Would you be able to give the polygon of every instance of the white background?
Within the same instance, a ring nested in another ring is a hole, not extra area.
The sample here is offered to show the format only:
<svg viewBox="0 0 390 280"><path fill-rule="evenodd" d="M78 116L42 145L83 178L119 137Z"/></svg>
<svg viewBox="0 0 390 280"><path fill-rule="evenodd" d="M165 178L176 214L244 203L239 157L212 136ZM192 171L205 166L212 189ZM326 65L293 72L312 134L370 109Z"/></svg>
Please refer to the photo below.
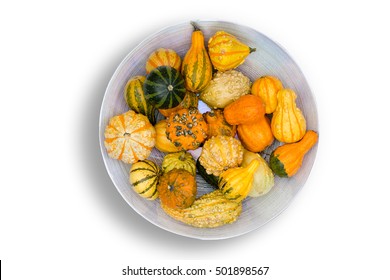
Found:
<svg viewBox="0 0 390 280"><path fill-rule="evenodd" d="M197 260L194 266L228 264L270 266L269 275L263 279L390 279L388 264L390 259L389 146L389 77L390 71L389 10L384 1L325 1L244 1L198 1L191 1L47 1L0 1L0 108L1 124L0 255L3 279L126 279L121 274L121 268L135 264L156 267L163 264L186 264L185 260ZM193 19L220 19L253 27L280 44L287 50L302 69L317 100L320 125L320 142L316 161L307 183L287 210L263 228L237 238L211 242L200 241L174 235L150 224L132 210L119 195L106 172L98 146L98 119L101 102L108 82L119 63L144 37L167 26Z"/></svg>

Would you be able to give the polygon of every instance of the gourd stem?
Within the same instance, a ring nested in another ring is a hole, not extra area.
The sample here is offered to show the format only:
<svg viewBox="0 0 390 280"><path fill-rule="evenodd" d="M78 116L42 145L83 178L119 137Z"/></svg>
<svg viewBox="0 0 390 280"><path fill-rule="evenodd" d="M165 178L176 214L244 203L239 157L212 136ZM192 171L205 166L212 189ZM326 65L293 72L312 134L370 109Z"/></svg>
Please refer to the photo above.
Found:
<svg viewBox="0 0 390 280"><path fill-rule="evenodd" d="M256 50L256 48L253 48L249 47L249 53L255 52Z"/></svg>
<svg viewBox="0 0 390 280"><path fill-rule="evenodd" d="M194 31L200 31L200 29L198 25L193 21L190 22L194 29Z"/></svg>

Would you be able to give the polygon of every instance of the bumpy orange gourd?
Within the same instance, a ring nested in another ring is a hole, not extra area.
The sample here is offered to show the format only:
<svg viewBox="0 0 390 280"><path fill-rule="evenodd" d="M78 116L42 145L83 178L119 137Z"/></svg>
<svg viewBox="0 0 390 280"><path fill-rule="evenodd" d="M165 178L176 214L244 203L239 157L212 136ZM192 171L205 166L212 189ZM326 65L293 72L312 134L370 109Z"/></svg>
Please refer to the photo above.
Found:
<svg viewBox="0 0 390 280"><path fill-rule="evenodd" d="M253 123L247 124L241 124L237 126L238 137L241 141L242 145L248 150L252 152L260 152L264 150L273 143L274 139L270 126L268 118L263 115L259 121Z"/></svg>
<svg viewBox="0 0 390 280"><path fill-rule="evenodd" d="M297 106L295 102L297 95L293 90L289 89L281 89L277 94L278 103L275 111L274 111L271 123L271 127L273 134L277 140L286 143L291 143L299 141L305 135L306 131L306 121L304 116L300 109Z"/></svg>
<svg viewBox="0 0 390 280"><path fill-rule="evenodd" d="M254 52L256 49L248 46L241 42L234 36L224 31L218 31L209 39L208 46L209 53L211 61L214 67L215 68L220 71L224 71L229 70L235 68L244 62L246 57L252 52Z"/></svg>
<svg viewBox="0 0 390 280"><path fill-rule="evenodd" d="M105 139L104 144L110 157L121 160L126 163L134 163L140 160L146 159L150 154L155 144L156 132L154 127L152 126L147 117L141 114L137 114L132 110L130 110L123 114L112 117L107 125L104 133Z"/></svg>
<svg viewBox="0 0 390 280"><path fill-rule="evenodd" d="M177 147L167 138L166 133L166 127L167 123L166 119L164 119L160 121L154 126L156 131L156 140L155 147L160 151L166 153L177 152L183 150L179 147Z"/></svg>
<svg viewBox="0 0 390 280"><path fill-rule="evenodd" d="M264 118L265 110L264 103L260 97L249 94L240 97L240 98L235 101L229 104L224 110L224 116L227 122L232 125L247 124L253 123L257 122L263 118Z"/></svg>
<svg viewBox="0 0 390 280"><path fill-rule="evenodd" d="M318 139L318 135L315 131L309 130L299 142L289 144L285 144L277 148L271 153L270 160L270 166L273 172L277 175L281 177L290 177L296 174L302 165L304 157L311 148L317 143Z"/></svg>
<svg viewBox="0 0 390 280"><path fill-rule="evenodd" d="M180 71L181 63L181 59L180 57L173 49L160 48L155 51L151 53L147 60L145 68L146 68L146 73L150 73L151 71L159 66L170 66L174 68L178 71Z"/></svg>
<svg viewBox="0 0 390 280"><path fill-rule="evenodd" d="M276 77L272 76L264 76L257 79L252 85L251 92L252 94L260 97L263 101L265 105L265 110L266 114L270 114L274 112L276 108L277 104L277 92L283 88L282 82Z"/></svg>
<svg viewBox="0 0 390 280"><path fill-rule="evenodd" d="M236 127L235 125L231 125L228 123L226 121L223 114L223 110L219 109L214 109L203 114L204 118L208 125L208 138L210 138L214 136L222 135L229 136L233 137L236 133Z"/></svg>
<svg viewBox="0 0 390 280"><path fill-rule="evenodd" d="M157 188L161 202L164 205L170 208L177 209L183 209L188 207L192 205L195 200L197 191L197 186L195 178L191 173L183 169L175 169L163 174L160 178Z"/></svg>
<svg viewBox="0 0 390 280"><path fill-rule="evenodd" d="M198 108L198 98L196 94L191 92L186 92L185 96L182 101L179 105L173 108L167 109L158 109L161 114L166 117L169 117L172 113L184 108L189 109L187 108L194 107Z"/></svg>
<svg viewBox="0 0 390 280"><path fill-rule="evenodd" d="M194 29L191 40L191 46L184 58L182 64L182 68L181 72L185 80L185 85L186 89L192 92L197 92L201 91L205 88L212 78L212 65L205 46L204 37L203 32L199 29L195 23L190 23L193 25Z"/></svg>

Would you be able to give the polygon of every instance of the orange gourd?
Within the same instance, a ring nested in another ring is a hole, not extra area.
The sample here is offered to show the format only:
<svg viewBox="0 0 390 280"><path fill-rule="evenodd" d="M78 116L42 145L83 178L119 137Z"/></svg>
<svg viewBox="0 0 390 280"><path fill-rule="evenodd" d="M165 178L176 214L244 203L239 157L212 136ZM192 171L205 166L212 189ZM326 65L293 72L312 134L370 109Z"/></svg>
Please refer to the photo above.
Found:
<svg viewBox="0 0 390 280"><path fill-rule="evenodd" d="M205 120L208 125L208 138L210 138L214 136L222 135L234 137L236 133L236 126L234 125L230 125L225 119L223 114L223 110L219 109L214 109L203 114Z"/></svg>
<svg viewBox="0 0 390 280"><path fill-rule="evenodd" d="M242 145L248 150L252 152L260 152L264 150L273 143L274 139L270 126L269 121L267 117L263 115L259 121L248 124L240 124L237 128L238 136L241 141Z"/></svg>
<svg viewBox="0 0 390 280"><path fill-rule="evenodd" d="M257 122L264 117L265 111L264 103L260 97L249 94L245 95L240 97L240 98L226 106L224 110L224 116L227 122L232 125L246 124L253 123Z"/></svg>
<svg viewBox="0 0 390 280"><path fill-rule="evenodd" d="M258 79L252 84L251 91L252 94L260 97L263 101L265 105L265 110L266 114L270 114L274 112L276 108L277 104L277 92L283 88L282 82L276 77L272 76L263 76Z"/></svg>
<svg viewBox="0 0 390 280"><path fill-rule="evenodd" d="M167 138L166 133L166 127L167 123L166 119L164 119L160 121L154 126L156 131L156 140L155 147L160 151L166 153L177 152L181 151L181 148L176 146Z"/></svg>

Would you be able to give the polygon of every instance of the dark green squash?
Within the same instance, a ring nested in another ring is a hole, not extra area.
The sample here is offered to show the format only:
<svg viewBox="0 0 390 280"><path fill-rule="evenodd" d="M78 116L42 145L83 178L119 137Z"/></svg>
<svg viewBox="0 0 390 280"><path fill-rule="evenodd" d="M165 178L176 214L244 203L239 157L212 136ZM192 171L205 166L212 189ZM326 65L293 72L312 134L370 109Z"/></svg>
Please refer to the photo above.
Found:
<svg viewBox="0 0 390 280"><path fill-rule="evenodd" d="M216 176L212 174L208 174L206 171L206 170L200 163L199 158L196 162L196 165L198 173L206 182L214 187L218 188L218 183L219 177Z"/></svg>
<svg viewBox="0 0 390 280"><path fill-rule="evenodd" d="M159 109L166 109L173 108L179 105L183 99L185 95L186 91L184 85L184 80L182 76L179 71L172 67L168 66L159 66L151 71L147 76L143 86L145 97L149 103Z"/></svg>

